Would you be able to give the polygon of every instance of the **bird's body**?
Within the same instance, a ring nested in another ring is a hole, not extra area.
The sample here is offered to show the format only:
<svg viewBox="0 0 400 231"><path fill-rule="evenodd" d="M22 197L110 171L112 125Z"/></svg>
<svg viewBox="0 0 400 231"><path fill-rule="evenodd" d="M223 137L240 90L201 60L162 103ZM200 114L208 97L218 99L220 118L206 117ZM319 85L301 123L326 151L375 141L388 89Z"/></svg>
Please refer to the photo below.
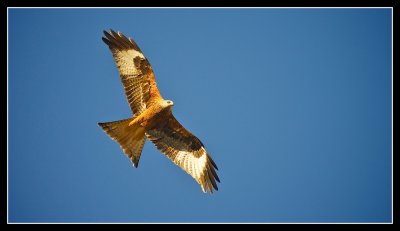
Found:
<svg viewBox="0 0 400 231"><path fill-rule="evenodd" d="M152 141L159 150L194 178L201 186L203 192L218 190L216 182L220 182L215 170L218 170L216 164L208 154L200 140L181 125L175 118L172 113L173 102L162 98L158 90L155 79L154 73L150 64L134 41L130 38L125 37L121 32L116 33L112 29L110 33L104 32L106 38L102 38L105 43L109 46L117 65L127 98L134 117L113 122L99 123L102 128L113 140L117 141L124 152L130 159L135 167L138 167L140 156L145 142L147 138Z"/></svg>
<svg viewBox="0 0 400 231"><path fill-rule="evenodd" d="M129 126L132 126L137 124L143 127L147 130L149 130L159 125L168 117L171 112L171 108L173 105L172 101L168 100L161 100L155 102L149 106L149 108L132 120L129 124Z"/></svg>

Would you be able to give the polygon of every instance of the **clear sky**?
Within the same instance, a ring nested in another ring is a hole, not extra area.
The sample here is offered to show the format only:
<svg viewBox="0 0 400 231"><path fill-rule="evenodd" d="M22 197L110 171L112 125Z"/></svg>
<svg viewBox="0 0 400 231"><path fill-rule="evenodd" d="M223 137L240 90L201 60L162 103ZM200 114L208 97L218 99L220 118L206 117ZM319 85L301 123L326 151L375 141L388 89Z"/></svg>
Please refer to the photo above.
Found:
<svg viewBox="0 0 400 231"><path fill-rule="evenodd" d="M391 9L9 9L8 142L8 214L10 222L391 222ZM127 118L131 115L111 52L101 39L102 31L111 28L134 38L152 65L161 94L175 103L173 111L178 120L201 140L219 167L220 189L215 195L204 194L193 179L158 151L150 141L146 142L138 169L134 168L117 144L103 132L97 123Z"/></svg>

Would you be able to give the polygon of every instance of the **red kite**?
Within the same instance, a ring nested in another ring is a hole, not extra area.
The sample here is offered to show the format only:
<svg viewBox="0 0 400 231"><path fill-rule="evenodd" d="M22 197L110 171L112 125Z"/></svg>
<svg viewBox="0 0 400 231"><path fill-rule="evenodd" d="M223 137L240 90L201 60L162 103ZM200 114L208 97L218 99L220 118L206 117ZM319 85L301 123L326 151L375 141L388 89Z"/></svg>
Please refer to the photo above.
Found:
<svg viewBox="0 0 400 231"><path fill-rule="evenodd" d="M99 123L99 125L111 138L117 142L137 169L140 157L146 138L153 142L157 148L177 165L179 166L196 180L201 186L203 192L209 191L213 194L213 189L218 190L216 182L220 182L219 178L216 172L218 168L200 140L180 124L173 115L171 110L174 103L170 100L166 100L162 98L156 84L155 77L151 65L135 42L130 38L125 37L122 33L111 30L110 32L104 31L105 37L101 38L108 46L111 51L117 66L129 105L134 117L113 122Z"/></svg>

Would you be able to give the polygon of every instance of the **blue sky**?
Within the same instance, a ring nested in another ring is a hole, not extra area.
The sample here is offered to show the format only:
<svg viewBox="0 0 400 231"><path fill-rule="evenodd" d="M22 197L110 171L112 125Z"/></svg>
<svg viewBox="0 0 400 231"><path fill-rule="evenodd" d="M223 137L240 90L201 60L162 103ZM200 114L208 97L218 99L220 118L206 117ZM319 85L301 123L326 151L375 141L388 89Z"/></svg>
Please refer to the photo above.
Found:
<svg viewBox="0 0 400 231"><path fill-rule="evenodd" d="M391 102L391 9L9 9L8 144L8 214L10 222L391 222ZM174 100L173 113L182 124L200 138L219 167L220 189L215 195L203 194L196 182L157 150L151 142L146 142L138 169L134 169L117 144L106 136L96 123L128 118L130 113L116 67L108 48L101 40L103 30L111 28L134 38L151 63L163 98Z"/></svg>

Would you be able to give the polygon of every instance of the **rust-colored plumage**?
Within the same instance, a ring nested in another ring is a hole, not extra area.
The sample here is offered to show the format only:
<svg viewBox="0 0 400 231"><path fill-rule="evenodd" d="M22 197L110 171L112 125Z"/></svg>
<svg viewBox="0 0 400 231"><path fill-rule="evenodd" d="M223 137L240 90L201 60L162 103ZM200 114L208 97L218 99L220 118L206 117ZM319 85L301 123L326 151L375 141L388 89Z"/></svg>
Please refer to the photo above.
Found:
<svg viewBox="0 0 400 231"><path fill-rule="evenodd" d="M213 193L213 189L218 190L217 183L220 181L216 172L218 169L215 163L205 149L201 141L186 129L176 120L171 111L174 102L162 98L157 87L154 74L151 65L135 42L130 38L125 37L122 33L111 30L108 32L104 31L105 37L102 38L111 51L117 66L129 105L133 114L132 118L113 122L103 123L99 123L103 130L114 140L119 143L124 152L130 159L135 167L138 167L140 156L145 142L147 138L154 143L157 148L177 165L179 166L196 180L201 186L203 192L209 192Z"/></svg>

